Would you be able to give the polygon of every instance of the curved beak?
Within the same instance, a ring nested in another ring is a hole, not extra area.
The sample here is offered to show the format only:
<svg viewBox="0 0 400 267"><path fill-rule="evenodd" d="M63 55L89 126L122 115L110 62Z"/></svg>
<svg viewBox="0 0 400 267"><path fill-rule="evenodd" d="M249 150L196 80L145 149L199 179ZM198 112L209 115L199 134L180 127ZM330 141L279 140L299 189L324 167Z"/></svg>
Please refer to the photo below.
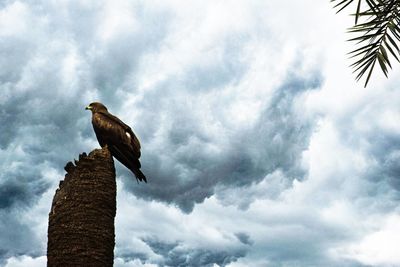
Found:
<svg viewBox="0 0 400 267"><path fill-rule="evenodd" d="M86 110L91 110L91 107L90 106L86 106L85 109Z"/></svg>

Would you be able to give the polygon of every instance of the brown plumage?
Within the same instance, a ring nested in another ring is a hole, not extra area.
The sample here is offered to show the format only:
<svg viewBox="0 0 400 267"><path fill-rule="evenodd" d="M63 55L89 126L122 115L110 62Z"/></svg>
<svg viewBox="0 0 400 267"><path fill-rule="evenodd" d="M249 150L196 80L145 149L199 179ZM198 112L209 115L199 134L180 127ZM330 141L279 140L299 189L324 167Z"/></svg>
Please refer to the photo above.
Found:
<svg viewBox="0 0 400 267"><path fill-rule="evenodd" d="M115 116L108 112L107 108L102 103L94 102L85 108L92 112L92 123L96 136L101 147L107 146L113 156L125 166L133 172L137 180L147 182L145 175L140 170L141 165L139 159L141 154L140 149L141 147L138 139L133 132L131 128Z"/></svg>

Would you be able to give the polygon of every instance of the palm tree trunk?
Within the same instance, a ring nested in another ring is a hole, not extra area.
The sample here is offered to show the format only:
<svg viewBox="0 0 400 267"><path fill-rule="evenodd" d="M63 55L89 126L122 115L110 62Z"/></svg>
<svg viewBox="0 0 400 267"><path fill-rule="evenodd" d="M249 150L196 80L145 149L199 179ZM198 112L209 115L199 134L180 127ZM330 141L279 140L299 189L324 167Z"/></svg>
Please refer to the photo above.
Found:
<svg viewBox="0 0 400 267"><path fill-rule="evenodd" d="M75 161L76 166L70 162L65 166L66 174L64 181L60 181L59 187L56 191L49 216L48 239L47 257L48 259L47 266L51 267L56 266L113 266L115 235L114 220L116 212L116 186L114 162L110 153L107 148L93 150L87 157L85 152L79 156L79 161Z"/></svg>

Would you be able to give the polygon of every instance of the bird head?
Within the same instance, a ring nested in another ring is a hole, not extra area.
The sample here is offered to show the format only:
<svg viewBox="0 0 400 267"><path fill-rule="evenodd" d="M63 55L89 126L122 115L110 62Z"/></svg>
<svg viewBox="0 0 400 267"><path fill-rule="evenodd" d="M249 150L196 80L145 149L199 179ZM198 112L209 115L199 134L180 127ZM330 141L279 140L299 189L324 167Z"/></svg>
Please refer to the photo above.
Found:
<svg viewBox="0 0 400 267"><path fill-rule="evenodd" d="M101 111L107 111L107 109L102 103L98 102L94 102L90 104L85 108L85 110L89 110L93 113L95 113Z"/></svg>

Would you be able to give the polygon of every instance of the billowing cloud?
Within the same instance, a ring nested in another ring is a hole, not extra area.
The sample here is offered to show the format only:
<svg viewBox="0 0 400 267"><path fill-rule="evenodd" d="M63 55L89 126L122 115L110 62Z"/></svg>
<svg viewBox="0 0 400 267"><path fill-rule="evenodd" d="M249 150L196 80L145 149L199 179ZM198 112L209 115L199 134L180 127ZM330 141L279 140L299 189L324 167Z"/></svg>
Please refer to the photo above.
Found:
<svg viewBox="0 0 400 267"><path fill-rule="evenodd" d="M98 146L90 124L90 116L83 108L92 101L103 101L111 112L130 125L141 139L143 172L149 177L149 184L138 185L130 172L118 163L118 211L116 221L116 266L319 266L336 266L399 265L399 259L389 250L382 250L386 243L396 242L400 182L399 95L395 68L390 82L377 76L367 89L353 82L345 57L346 47L344 32L347 18L335 15L328 3L304 0L291 3L290 9L281 1L190 1L105 1L73 1L6 1L0 5L0 214L1 218L0 263L9 266L42 266L45 260L47 217L53 193L63 175L64 164L84 151L88 152Z"/></svg>
<svg viewBox="0 0 400 267"><path fill-rule="evenodd" d="M13 257L12 257L7 260L6 267L22 267L26 266L37 267L45 266L47 261L46 257L45 256L37 257L31 257L27 256L23 255L25 256Z"/></svg>
<svg viewBox="0 0 400 267"><path fill-rule="evenodd" d="M162 266L212 266L217 263L220 266L225 266L230 263L245 255L245 251L218 251L202 249L187 249L183 247L178 243L171 243L173 244L164 243L154 240L145 240L145 243L148 244L155 253L162 256L164 260L159 264Z"/></svg>
<svg viewBox="0 0 400 267"><path fill-rule="evenodd" d="M216 185L227 187L239 187L249 185L254 182L260 181L267 175L279 170L292 179L302 180L306 171L301 165L302 152L308 147L308 143L312 130L312 123L307 117L299 116L299 110L304 92L314 89L320 82L319 75L311 76L310 80L297 79L293 73L289 73L292 77L275 91L268 102L261 106L258 118L252 123L246 122L241 125L230 125L240 110L234 111L231 117L227 117L225 109L233 104L228 100L215 99L214 94L198 95L199 102L172 100L159 99L150 101L161 101L153 104L156 108L150 115L158 114L163 120L155 131L161 131L160 135L151 140L150 146L155 148L143 157L143 163L144 169L151 180L148 187L140 188L133 183L131 187L137 195L150 199L155 199L175 203L186 212L192 211L194 203L199 203L214 194ZM203 106L217 101L213 111L208 110L209 106ZM215 124L215 129L208 131L207 126ZM177 106L167 106L172 102L176 102ZM211 118L202 113L210 114Z"/></svg>

